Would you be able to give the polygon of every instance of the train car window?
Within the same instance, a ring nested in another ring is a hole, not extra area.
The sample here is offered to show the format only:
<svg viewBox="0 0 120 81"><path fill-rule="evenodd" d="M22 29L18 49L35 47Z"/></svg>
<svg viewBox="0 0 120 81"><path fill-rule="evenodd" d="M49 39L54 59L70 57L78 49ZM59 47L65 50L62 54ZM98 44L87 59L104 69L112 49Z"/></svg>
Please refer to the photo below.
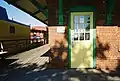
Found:
<svg viewBox="0 0 120 81"><path fill-rule="evenodd" d="M10 26L10 33L13 33L14 35L15 31L15 27L14 26Z"/></svg>

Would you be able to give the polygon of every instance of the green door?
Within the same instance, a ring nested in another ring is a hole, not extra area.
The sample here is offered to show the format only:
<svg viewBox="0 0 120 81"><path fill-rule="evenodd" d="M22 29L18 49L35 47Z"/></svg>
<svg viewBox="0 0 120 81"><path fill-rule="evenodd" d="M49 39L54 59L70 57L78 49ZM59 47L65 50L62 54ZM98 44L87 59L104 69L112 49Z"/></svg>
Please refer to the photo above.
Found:
<svg viewBox="0 0 120 81"><path fill-rule="evenodd" d="M94 25L93 22L93 12L71 12L70 17L70 30L69 28L70 32L69 30L70 34L70 41L71 45L69 46L70 48L69 52L70 51L71 60L70 58L71 63L70 61L71 65L71 68L92 68L94 67L94 63L93 63L94 61L93 56L94 46L93 48L94 44L93 40L94 36L94 33L95 35L93 25Z"/></svg>

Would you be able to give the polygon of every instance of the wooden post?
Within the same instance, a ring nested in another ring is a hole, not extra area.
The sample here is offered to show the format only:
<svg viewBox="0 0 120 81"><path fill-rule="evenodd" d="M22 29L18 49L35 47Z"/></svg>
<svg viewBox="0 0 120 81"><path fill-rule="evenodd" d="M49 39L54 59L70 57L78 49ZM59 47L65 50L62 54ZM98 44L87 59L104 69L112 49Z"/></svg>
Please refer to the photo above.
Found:
<svg viewBox="0 0 120 81"><path fill-rule="evenodd" d="M63 25L64 24L63 21L63 0L59 0L59 25Z"/></svg>

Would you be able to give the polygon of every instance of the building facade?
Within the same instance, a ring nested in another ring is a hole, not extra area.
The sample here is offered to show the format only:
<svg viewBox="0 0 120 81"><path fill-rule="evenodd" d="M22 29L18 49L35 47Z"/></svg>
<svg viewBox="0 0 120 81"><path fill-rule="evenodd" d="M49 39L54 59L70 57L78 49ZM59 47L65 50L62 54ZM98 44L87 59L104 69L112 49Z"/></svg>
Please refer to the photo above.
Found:
<svg viewBox="0 0 120 81"><path fill-rule="evenodd" d="M26 12L37 19L41 20L43 22L48 24L49 43L51 47L51 56L52 60L51 61L55 67L59 67L63 68L67 66L70 68L101 68L114 70L113 69L119 68L120 64L119 63L119 36L120 16L119 5L120 1L118 0L36 0L32 0L24 1L24 5L22 0L14 0L16 1L10 0L4 0L9 3ZM26 8L25 4L26 2L27 6Z"/></svg>
<svg viewBox="0 0 120 81"><path fill-rule="evenodd" d="M31 27L31 34L30 32L31 38L31 43L35 42L33 43L37 42L35 43L40 42L43 44L46 44L47 42L47 36L46 38L47 32L47 27L35 26L33 27Z"/></svg>

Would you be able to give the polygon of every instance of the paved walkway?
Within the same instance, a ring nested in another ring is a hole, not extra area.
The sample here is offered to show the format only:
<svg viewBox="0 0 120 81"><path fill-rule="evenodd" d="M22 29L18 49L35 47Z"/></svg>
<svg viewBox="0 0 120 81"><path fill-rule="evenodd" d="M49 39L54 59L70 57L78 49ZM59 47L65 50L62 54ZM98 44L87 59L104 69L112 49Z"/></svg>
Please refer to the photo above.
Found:
<svg viewBox="0 0 120 81"><path fill-rule="evenodd" d="M0 59L0 64L1 62L0 67L0 81L5 77L10 75L10 73L13 73L18 69L20 69L20 73L21 72L21 68L28 68L30 69L37 68L33 70L37 70L38 68L36 67L40 67L39 68L43 66L44 64L49 62L49 57L47 56L41 56L44 55L48 50L49 52L50 48L48 44L45 45L34 49L31 49L31 50L24 52L20 53L10 57L6 58L6 60L4 60L4 61ZM15 74L11 74L13 75Z"/></svg>
<svg viewBox="0 0 120 81"><path fill-rule="evenodd" d="M86 69L79 71L81 70L71 69L66 70L54 69L47 69L47 64L45 62L47 61L48 63L49 59L47 56L41 56L44 54L50 49L49 45L45 45L31 50L29 51L24 52L13 56L6 59L5 64L7 65L2 65L0 68L1 73L0 74L0 81L120 81L120 74L113 74L109 73L106 71L102 71L94 69ZM2 68L3 67L5 68Z"/></svg>
<svg viewBox="0 0 120 81"><path fill-rule="evenodd" d="M39 65L45 64L44 63L46 60L48 63L49 59L48 57L40 57L47 52L50 48L48 44L43 46L27 51L19 54L18 54L8 58L6 59L18 59L18 60L10 64L11 65L16 63L21 64L29 64L27 63L31 64L35 63Z"/></svg>

